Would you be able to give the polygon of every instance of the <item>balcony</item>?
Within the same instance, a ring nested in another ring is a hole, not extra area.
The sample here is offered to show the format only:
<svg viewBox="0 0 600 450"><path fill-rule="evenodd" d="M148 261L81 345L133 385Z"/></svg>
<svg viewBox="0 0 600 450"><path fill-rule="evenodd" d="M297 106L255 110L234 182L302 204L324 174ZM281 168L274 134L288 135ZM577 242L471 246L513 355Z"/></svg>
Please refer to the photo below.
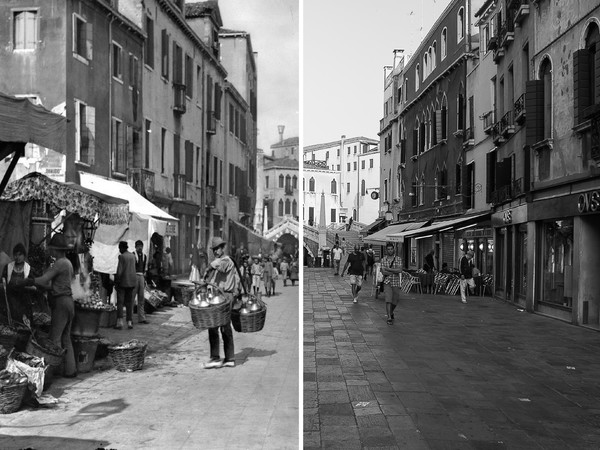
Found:
<svg viewBox="0 0 600 450"><path fill-rule="evenodd" d="M522 125L525 121L526 117L525 104L525 94L523 94L515 101L514 105L515 123Z"/></svg>
<svg viewBox="0 0 600 450"><path fill-rule="evenodd" d="M173 109L175 113L184 114L186 111L186 96L185 98L186 90L186 85L178 83L173 83L174 99L174 104Z"/></svg>
<svg viewBox="0 0 600 450"><path fill-rule="evenodd" d="M492 192L491 197L492 203L495 205L501 204L511 200L512 199L511 194L511 184L500 187L496 190Z"/></svg>
<svg viewBox="0 0 600 450"><path fill-rule="evenodd" d="M505 141L504 137L500 131L500 121L497 122L493 124L491 135L492 135L492 139L495 145L499 145L505 142Z"/></svg>
<svg viewBox="0 0 600 450"><path fill-rule="evenodd" d="M205 193L205 206L211 208L215 208L216 206L216 191L215 187L211 186L206 186L204 191Z"/></svg>
<svg viewBox="0 0 600 450"><path fill-rule="evenodd" d="M151 201L154 197L154 191L155 173L149 170L140 168L129 168L127 171L127 183L137 192Z"/></svg>
<svg viewBox="0 0 600 450"><path fill-rule="evenodd" d="M216 134L216 119L215 112L213 111L207 111L206 114L206 133L209 134Z"/></svg>
<svg viewBox="0 0 600 450"><path fill-rule="evenodd" d="M514 134L515 130L513 119L513 111L509 111L505 113L500 122L500 132L504 137L508 137L510 135Z"/></svg>
<svg viewBox="0 0 600 450"><path fill-rule="evenodd" d="M465 131L463 138L463 147L469 147L474 145L474 131L472 127L468 127Z"/></svg>
<svg viewBox="0 0 600 450"><path fill-rule="evenodd" d="M292 186L285 186L285 195L294 195L294 190Z"/></svg>
<svg viewBox="0 0 600 450"><path fill-rule="evenodd" d="M186 199L186 174L174 174L174 199Z"/></svg>
<svg viewBox="0 0 600 450"><path fill-rule="evenodd" d="M494 35L496 36L492 36L489 38L487 46L489 50L496 50L498 47L498 36Z"/></svg>
<svg viewBox="0 0 600 450"><path fill-rule="evenodd" d="M500 31L500 45L505 48L508 48L514 39L514 25L509 13L509 16L502 25Z"/></svg>
<svg viewBox="0 0 600 450"><path fill-rule="evenodd" d="M503 48L501 47L500 47L496 49L493 54L493 60L495 64L498 64L503 57L505 53Z"/></svg>
<svg viewBox="0 0 600 450"><path fill-rule="evenodd" d="M483 129L486 134L491 134L494 123L495 114L494 111L489 111L483 115Z"/></svg>
<svg viewBox="0 0 600 450"><path fill-rule="evenodd" d="M513 11L514 19L514 24L520 26L523 21L529 14L530 10L530 6L527 0L513 0L507 7Z"/></svg>

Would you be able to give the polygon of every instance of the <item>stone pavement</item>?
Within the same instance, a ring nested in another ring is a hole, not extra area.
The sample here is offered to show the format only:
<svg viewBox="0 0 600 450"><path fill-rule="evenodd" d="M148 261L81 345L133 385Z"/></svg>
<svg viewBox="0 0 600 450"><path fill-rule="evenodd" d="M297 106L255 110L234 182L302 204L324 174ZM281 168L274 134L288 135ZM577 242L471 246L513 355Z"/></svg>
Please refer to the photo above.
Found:
<svg viewBox="0 0 600 450"><path fill-rule="evenodd" d="M0 416L0 448L7 449L163 449L298 449L299 442L299 287L283 287L279 281L277 296L265 299L268 309L264 330L256 333L234 333L236 367L206 370L200 367L209 359L208 331L199 332L192 325L189 309L164 307L148 316L149 325L135 325L133 330L115 330L101 327L101 334L116 343L136 338L150 342L143 370L125 374L113 369L109 359L100 360L93 371L73 379L60 378L53 382L48 392L60 401L53 409L26 408L12 414Z"/></svg>
<svg viewBox="0 0 600 450"><path fill-rule="evenodd" d="M520 310L512 305L486 297L472 297L463 305L458 296L406 294L395 312L394 326L386 325L384 300L371 297L371 286L368 282L360 294L358 304L353 304L348 278L334 277L331 269L304 269L304 448L389 449L600 449L600 333Z"/></svg>

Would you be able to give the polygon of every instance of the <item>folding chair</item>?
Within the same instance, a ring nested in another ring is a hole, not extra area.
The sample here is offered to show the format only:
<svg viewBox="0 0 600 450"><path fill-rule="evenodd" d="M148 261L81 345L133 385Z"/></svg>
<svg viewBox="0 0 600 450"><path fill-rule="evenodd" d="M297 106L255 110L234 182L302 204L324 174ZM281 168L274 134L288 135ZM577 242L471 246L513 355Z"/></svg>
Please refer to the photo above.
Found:
<svg viewBox="0 0 600 450"><path fill-rule="evenodd" d="M406 276L410 281L410 286L408 291L412 290L412 288L416 286L417 290L422 294L423 293L422 286L420 279L418 276L411 275L411 274L407 272L403 272L403 277Z"/></svg>
<svg viewBox="0 0 600 450"><path fill-rule="evenodd" d="M450 276L449 274L441 273L436 273L434 279L434 294L441 293L441 294L445 293L446 287L446 285Z"/></svg>
<svg viewBox="0 0 600 450"><path fill-rule="evenodd" d="M492 295L493 277L494 276L490 274L486 274L482 276L482 283L480 289L480 296L484 295L486 291L486 288L489 288L490 295Z"/></svg>
<svg viewBox="0 0 600 450"><path fill-rule="evenodd" d="M411 290L412 286L412 276L407 272L403 271L401 277L401 290L403 293L407 293Z"/></svg>
<svg viewBox="0 0 600 450"><path fill-rule="evenodd" d="M456 295L459 289L460 285L460 280L459 276L451 275L447 285L446 286L446 294L449 295Z"/></svg>

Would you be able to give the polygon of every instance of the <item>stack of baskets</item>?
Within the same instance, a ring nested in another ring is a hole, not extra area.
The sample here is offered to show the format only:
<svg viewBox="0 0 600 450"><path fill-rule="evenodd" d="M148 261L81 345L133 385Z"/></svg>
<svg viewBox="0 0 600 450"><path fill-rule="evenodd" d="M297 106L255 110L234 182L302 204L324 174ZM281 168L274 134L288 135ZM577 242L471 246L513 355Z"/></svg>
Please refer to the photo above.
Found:
<svg viewBox="0 0 600 450"><path fill-rule="evenodd" d="M66 350L56 346L53 342L48 339L40 339L40 343L32 338L27 345L26 352L31 355L43 358L47 364L53 367L61 366Z"/></svg>
<svg viewBox="0 0 600 450"><path fill-rule="evenodd" d="M234 309L231 314L231 318L233 327L237 332L246 333L257 332L262 330L265 323L267 308L266 304L261 300L257 298L253 298L253 302L260 304L260 309L256 311L251 311L243 312L239 309Z"/></svg>
<svg viewBox="0 0 600 450"><path fill-rule="evenodd" d="M123 372L130 372L142 369L147 348L147 343L142 341L133 340L119 344L108 346L109 355L116 369Z"/></svg>
<svg viewBox="0 0 600 450"><path fill-rule="evenodd" d="M10 351L13 348L18 337L18 332L16 328L11 326L4 325L0 325L0 346L1 346Z"/></svg>

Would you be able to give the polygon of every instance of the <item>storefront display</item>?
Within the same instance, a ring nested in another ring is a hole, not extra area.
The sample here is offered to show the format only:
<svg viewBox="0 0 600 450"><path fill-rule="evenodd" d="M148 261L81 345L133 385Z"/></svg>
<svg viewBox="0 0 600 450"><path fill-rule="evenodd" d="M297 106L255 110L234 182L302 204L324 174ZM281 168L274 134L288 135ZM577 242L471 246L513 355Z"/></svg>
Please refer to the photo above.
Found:
<svg viewBox="0 0 600 450"><path fill-rule="evenodd" d="M572 285L573 287L573 219L565 219L563 220L552 220L543 222L543 232L542 237L543 241L542 260L543 264L542 273L542 291L541 302L555 305L559 305L566 308L572 308L573 300Z"/></svg>

